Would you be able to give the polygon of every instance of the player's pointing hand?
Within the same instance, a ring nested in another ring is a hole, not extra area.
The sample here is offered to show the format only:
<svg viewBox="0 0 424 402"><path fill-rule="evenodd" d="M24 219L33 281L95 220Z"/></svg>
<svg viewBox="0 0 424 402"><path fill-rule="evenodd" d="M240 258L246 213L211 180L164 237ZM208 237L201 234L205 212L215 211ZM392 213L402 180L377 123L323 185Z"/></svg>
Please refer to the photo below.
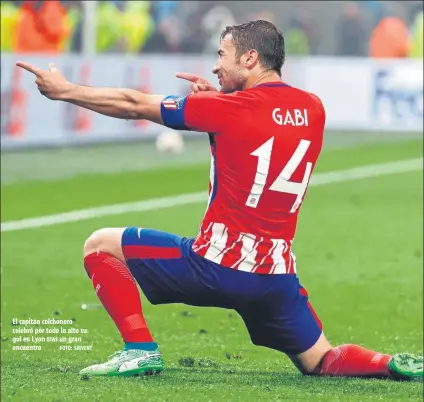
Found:
<svg viewBox="0 0 424 402"><path fill-rule="evenodd" d="M181 72L182 73L176 73L176 77L183 79L184 79L191 82L190 87L192 91L196 93L200 91L217 91L217 89L207 80L203 78L193 74Z"/></svg>
<svg viewBox="0 0 424 402"><path fill-rule="evenodd" d="M61 100L70 88L72 84L68 82L57 67L52 63L49 64L49 70L44 70L27 63L19 61L16 64L16 65L34 74L36 78L35 82L41 94L52 100Z"/></svg>

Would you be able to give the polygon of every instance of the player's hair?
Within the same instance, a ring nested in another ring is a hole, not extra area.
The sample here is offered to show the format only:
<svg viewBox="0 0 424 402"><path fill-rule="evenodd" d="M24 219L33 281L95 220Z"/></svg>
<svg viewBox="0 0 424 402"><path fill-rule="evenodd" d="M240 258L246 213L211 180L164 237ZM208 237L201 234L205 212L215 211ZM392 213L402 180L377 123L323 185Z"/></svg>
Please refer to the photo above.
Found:
<svg viewBox="0 0 424 402"><path fill-rule="evenodd" d="M247 51L254 49L258 52L260 63L267 69L276 71L281 78L281 69L285 60L285 46L283 34L270 22L262 20L254 20L239 25L227 26L221 35L221 41L227 34L231 34L234 42L238 59Z"/></svg>

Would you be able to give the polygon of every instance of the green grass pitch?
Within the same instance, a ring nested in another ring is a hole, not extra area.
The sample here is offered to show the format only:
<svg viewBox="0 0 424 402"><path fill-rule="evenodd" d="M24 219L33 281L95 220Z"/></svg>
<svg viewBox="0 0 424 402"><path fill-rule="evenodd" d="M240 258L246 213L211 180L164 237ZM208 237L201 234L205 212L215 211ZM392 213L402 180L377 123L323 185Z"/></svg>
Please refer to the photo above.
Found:
<svg viewBox="0 0 424 402"><path fill-rule="evenodd" d="M145 315L164 356L167 370L159 376L142 378L99 378L81 380L77 374L82 367L101 361L121 347L120 336L103 308L81 309L83 302L94 306L98 301L82 265L82 245L92 231L102 227L135 225L160 229L187 236L194 236L204 212L205 202L147 212L136 212L57 225L2 233L2 259L1 396L4 401L166 401L172 402L202 401L420 401L423 397L423 383L399 383L383 380L313 378L301 376L285 356L275 351L253 346L240 318L232 311L210 308L204 309L180 305L152 306L143 298ZM309 188L301 213L294 249L297 256L298 273L323 324L325 333L333 344L355 343L387 353L402 352L423 353L423 231L423 201L422 170L313 187ZM210 164L200 161L195 163L160 167L150 170L110 172L91 172L56 179L7 182L2 186L2 222L111 204L206 190ZM422 157L422 139L413 139L408 141L376 143L324 150L315 173ZM40 351L13 351L13 319L74 319L73 328L89 330L78 344L93 346L91 351L59 350L60 343L43 343Z"/></svg>

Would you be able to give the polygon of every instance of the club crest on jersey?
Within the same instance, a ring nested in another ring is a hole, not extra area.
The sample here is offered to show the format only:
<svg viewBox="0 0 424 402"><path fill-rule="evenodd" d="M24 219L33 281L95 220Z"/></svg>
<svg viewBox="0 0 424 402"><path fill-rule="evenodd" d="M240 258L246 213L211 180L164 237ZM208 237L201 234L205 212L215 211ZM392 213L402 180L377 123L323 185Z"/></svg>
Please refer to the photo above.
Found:
<svg viewBox="0 0 424 402"><path fill-rule="evenodd" d="M283 110L280 108L275 108L272 113L272 117L275 123L281 126L285 126L289 125L296 126L308 126L308 114L307 109L289 109Z"/></svg>

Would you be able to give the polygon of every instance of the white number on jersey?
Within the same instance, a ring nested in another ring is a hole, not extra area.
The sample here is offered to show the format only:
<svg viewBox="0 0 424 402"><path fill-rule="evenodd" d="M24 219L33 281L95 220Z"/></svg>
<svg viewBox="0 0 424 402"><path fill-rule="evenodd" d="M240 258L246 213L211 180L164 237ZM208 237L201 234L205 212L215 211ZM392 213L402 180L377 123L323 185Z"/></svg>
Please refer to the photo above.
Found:
<svg viewBox="0 0 424 402"><path fill-rule="evenodd" d="M307 140L302 139L292 156L277 178L269 188L268 190L298 195L290 211L293 214L299 206L306 191L312 168L312 163L307 161L305 172L301 183L293 182L289 180L303 159L311 142ZM263 193L269 170L274 137L272 137L257 149L250 154L259 158L258 161L256 173L251 191L247 199L246 205L253 208L256 208Z"/></svg>

